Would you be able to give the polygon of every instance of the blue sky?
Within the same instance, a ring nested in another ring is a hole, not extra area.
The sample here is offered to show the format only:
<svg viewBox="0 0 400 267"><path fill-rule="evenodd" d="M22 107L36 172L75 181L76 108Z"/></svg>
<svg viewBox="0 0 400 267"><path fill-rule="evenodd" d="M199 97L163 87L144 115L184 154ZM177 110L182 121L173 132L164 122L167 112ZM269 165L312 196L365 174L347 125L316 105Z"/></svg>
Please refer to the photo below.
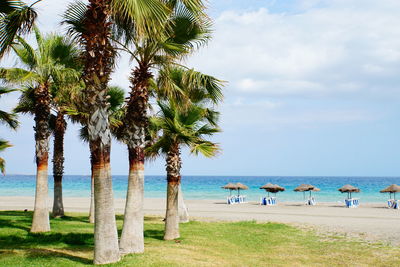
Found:
<svg viewBox="0 0 400 267"><path fill-rule="evenodd" d="M223 152L214 159L190 156L184 153L183 173L197 175L251 175L398 176L400 172L400 129L399 124L400 74L400 2L396 0L284 0L210 0L210 13L215 20L213 40L188 60L185 64L228 81L225 91L225 100L221 107L223 132L213 139L223 147ZM21 117L22 125L16 133L0 128L0 136L10 140L15 146L3 154L7 161L7 173L18 173L33 174L35 170L34 160L33 119L26 117ZM88 147L77 139L77 127L70 124L66 139L66 174L89 174ZM42 31L54 31L58 26L59 16L68 0L53 1L45 0L40 4L39 25ZM128 165L125 146L114 142L112 154L112 170L114 174L126 174ZM127 60L121 60L111 82L128 89L127 77L132 66ZM161 159L147 164L146 174L164 174L164 161ZM0 105L11 108L19 96L15 94L0 100ZM10 66L16 61L9 56L1 65Z"/></svg>

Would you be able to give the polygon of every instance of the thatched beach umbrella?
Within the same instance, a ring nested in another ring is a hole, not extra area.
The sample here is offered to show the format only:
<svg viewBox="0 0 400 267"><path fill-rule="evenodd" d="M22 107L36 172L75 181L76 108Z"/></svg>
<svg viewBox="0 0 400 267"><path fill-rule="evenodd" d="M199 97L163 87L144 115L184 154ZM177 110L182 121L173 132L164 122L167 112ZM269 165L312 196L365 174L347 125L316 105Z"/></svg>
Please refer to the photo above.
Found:
<svg viewBox="0 0 400 267"><path fill-rule="evenodd" d="M340 191L342 193L348 193L348 198L352 199L351 198L351 195L352 193L356 193L360 192L360 189L351 185L347 184L337 190Z"/></svg>
<svg viewBox="0 0 400 267"><path fill-rule="evenodd" d="M310 198L311 196L311 192L314 191L320 191L320 189L312 185L308 184L302 184L300 185L294 189L294 191L299 192L303 192L303 197L305 200L305 192L308 191L310 192Z"/></svg>
<svg viewBox="0 0 400 267"><path fill-rule="evenodd" d="M400 186L396 185L397 184L393 184L388 187L380 191L382 193L390 193L390 197L391 199L391 194L394 193L394 200L396 200L396 192L400 192Z"/></svg>
<svg viewBox="0 0 400 267"><path fill-rule="evenodd" d="M229 183L221 188L225 189L229 189L230 191L230 197L232 194L232 190L238 190L238 189L237 185L232 183Z"/></svg>
<svg viewBox="0 0 400 267"><path fill-rule="evenodd" d="M238 192L238 197L240 194L240 190L246 190L249 188L245 185L240 183L236 183L237 188Z"/></svg>
<svg viewBox="0 0 400 267"><path fill-rule="evenodd" d="M265 185L259 188L261 189L265 189L268 193L268 197L269 197L269 193L273 193L276 194L278 192L285 191L285 188L282 187L276 184L269 183Z"/></svg>

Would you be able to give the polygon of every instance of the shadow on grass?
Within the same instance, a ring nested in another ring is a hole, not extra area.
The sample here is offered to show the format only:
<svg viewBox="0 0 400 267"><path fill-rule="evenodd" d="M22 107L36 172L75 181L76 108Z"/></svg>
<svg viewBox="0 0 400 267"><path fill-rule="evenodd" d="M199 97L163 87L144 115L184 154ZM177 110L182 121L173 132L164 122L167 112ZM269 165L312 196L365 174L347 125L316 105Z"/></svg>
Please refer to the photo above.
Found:
<svg viewBox="0 0 400 267"><path fill-rule="evenodd" d="M11 228L23 230L29 233L30 227L25 224L27 224L31 222L31 219L27 220L20 220L16 221L12 220L8 220L0 219L0 228Z"/></svg>
<svg viewBox="0 0 400 267"><path fill-rule="evenodd" d="M61 217L52 217L51 216L52 220L69 221L81 222L85 223L89 223L89 219L88 216L71 216L65 215Z"/></svg>
<svg viewBox="0 0 400 267"><path fill-rule="evenodd" d="M32 212L4 211L0 211L0 229L17 229L24 230L26 233L8 234L5 230L0 237L0 247L17 248L27 248L33 246L64 244L74 246L93 246L93 233L60 233L55 231L46 233L29 233L32 217ZM71 217L67 216L60 218L54 219L54 221L58 221L58 223L62 223L64 221L72 221L81 222L86 217Z"/></svg>
<svg viewBox="0 0 400 267"><path fill-rule="evenodd" d="M86 264L92 264L92 260L68 254L63 252L50 250L48 249L31 249L27 250L27 257L31 259L35 259L40 258L40 259L47 258L53 258L57 257L58 258L62 258L81 263Z"/></svg>
<svg viewBox="0 0 400 267"><path fill-rule="evenodd" d="M149 238L159 240L163 240L164 232L163 230L145 230L144 232L144 236L145 238Z"/></svg>
<svg viewBox="0 0 400 267"><path fill-rule="evenodd" d="M33 247L35 246L62 245L64 244L73 247L82 246L89 247L93 247L93 234L71 233L29 233L26 235L12 235L2 236L0 239L0 247L12 249L27 248Z"/></svg>

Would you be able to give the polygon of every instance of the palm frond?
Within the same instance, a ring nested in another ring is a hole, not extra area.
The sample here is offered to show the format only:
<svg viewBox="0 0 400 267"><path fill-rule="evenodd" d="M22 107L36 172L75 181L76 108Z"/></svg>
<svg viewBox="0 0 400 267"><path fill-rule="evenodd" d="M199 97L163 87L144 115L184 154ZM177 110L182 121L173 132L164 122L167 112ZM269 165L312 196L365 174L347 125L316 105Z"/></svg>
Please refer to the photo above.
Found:
<svg viewBox="0 0 400 267"><path fill-rule="evenodd" d="M10 147L12 146L8 141L1 139L0 140L0 152L5 150L5 149ZM4 159L0 157L0 170L4 176L5 174L5 170L6 164L5 166L5 161Z"/></svg>
<svg viewBox="0 0 400 267"><path fill-rule="evenodd" d="M18 113L26 114L30 114L33 115L35 110L35 101L34 88L32 87L28 87L23 90L18 102L17 106L13 109L13 112Z"/></svg>
<svg viewBox="0 0 400 267"><path fill-rule="evenodd" d="M219 146L218 145L211 142L205 141L201 141L203 142L200 142L191 146L191 153L193 153L196 155L198 155L200 153L207 157L212 157L218 154L220 150Z"/></svg>
<svg viewBox="0 0 400 267"><path fill-rule="evenodd" d="M16 39L18 42L17 44L12 46L12 47L14 51L17 55L22 63L29 67L29 69L33 69L38 63L36 54L33 48L22 38L18 36L17 35Z"/></svg>
<svg viewBox="0 0 400 267"><path fill-rule="evenodd" d="M12 129L16 129L19 125L19 123L17 119L17 115L13 113L10 113L0 110L0 123L4 124L11 128Z"/></svg>
<svg viewBox="0 0 400 267"><path fill-rule="evenodd" d="M33 7L33 5L29 6L24 3L24 2L16 0L3 0L0 7L0 58L8 51L14 40L17 35L23 35L31 31L32 28L37 17L36 11Z"/></svg>
<svg viewBox="0 0 400 267"><path fill-rule="evenodd" d="M73 39L80 39L82 35L82 34L86 32L85 25L84 20L85 22L85 17L87 10L87 6L84 2L80 0L76 0L68 5L66 10L62 16L62 20L61 24L66 25L67 33L69 35L73 37Z"/></svg>
<svg viewBox="0 0 400 267"><path fill-rule="evenodd" d="M168 8L164 5L162 1L156 0L111 0L111 12L119 17L119 21L134 21L134 23L126 23L126 25L134 25L135 31L139 34L149 35L159 33L159 29L162 29L163 23L168 17Z"/></svg>

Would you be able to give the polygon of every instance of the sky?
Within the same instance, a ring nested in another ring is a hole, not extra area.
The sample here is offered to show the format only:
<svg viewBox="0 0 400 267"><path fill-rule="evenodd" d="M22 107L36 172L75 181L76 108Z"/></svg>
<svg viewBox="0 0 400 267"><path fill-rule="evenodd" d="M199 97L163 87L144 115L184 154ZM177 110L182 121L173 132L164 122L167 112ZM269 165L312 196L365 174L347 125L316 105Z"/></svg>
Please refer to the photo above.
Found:
<svg viewBox="0 0 400 267"><path fill-rule="evenodd" d="M224 102L220 105L222 133L212 138L222 146L222 152L213 159L190 155L187 150L183 151L183 175L196 175L317 176L400 176L400 129L399 125L400 75L400 0L209 0L209 13L214 20L213 38L206 47L202 48L183 63L188 66L226 81ZM0 136L10 141L14 146L1 154L7 161L7 174L35 174L33 122L32 117L22 116L20 128L15 132L0 127ZM90 174L88 146L78 140L78 127L69 123L66 139L65 164L65 174ZM39 27L43 32L64 31L59 25L60 17L69 0L43 0L39 5ZM112 148L112 173L118 175L124 175L128 172L127 147L114 141ZM119 85L128 90L130 69L135 65L124 57L113 74L111 84ZM146 175L165 175L164 158L146 164ZM8 110L14 106L18 97L16 93L0 99L0 107ZM12 66L16 64L14 57L10 56L1 62L0 66Z"/></svg>

